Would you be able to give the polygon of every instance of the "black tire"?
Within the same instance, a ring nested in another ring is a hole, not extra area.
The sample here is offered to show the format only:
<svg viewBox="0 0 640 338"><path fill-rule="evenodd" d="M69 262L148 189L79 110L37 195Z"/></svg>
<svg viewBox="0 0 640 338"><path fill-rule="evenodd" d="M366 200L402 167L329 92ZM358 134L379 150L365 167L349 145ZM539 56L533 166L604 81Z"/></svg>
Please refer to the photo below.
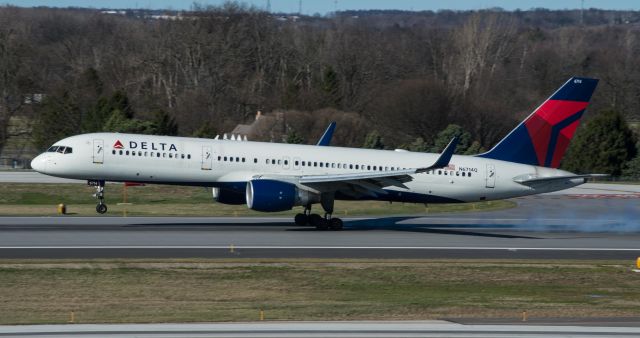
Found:
<svg viewBox="0 0 640 338"><path fill-rule="evenodd" d="M311 214L309 217L309 224L315 227L319 230L324 230L328 229L328 221L321 217L320 215L316 214Z"/></svg>
<svg viewBox="0 0 640 338"><path fill-rule="evenodd" d="M343 229L343 223L341 219L339 218L332 218L330 221L330 226L331 230L335 230L338 231Z"/></svg>
<svg viewBox="0 0 640 338"><path fill-rule="evenodd" d="M99 214L103 214L107 212L108 208L107 208L106 204L99 204L96 206L96 210Z"/></svg>
<svg viewBox="0 0 640 338"><path fill-rule="evenodd" d="M309 222L309 218L307 215L300 213L298 215L297 213L294 219L295 224L299 226L306 226Z"/></svg>

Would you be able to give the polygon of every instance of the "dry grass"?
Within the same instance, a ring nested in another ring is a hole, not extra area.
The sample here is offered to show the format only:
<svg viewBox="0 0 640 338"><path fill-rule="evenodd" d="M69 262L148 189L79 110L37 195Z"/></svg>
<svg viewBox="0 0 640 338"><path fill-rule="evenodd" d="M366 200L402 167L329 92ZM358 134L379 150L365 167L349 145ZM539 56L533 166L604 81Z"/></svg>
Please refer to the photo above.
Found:
<svg viewBox="0 0 640 338"><path fill-rule="evenodd" d="M55 261L3 261L0 266L0 324L64 323L73 309L78 322L176 322L199 321L239 321L258 320L259 309L264 309L268 320L429 319L447 317L516 317L524 309L533 317L635 316L640 312L640 275L631 271L629 262L585 262L562 261L541 263L516 261L459 261L437 260L420 261L298 260L164 260L142 261L137 260Z"/></svg>

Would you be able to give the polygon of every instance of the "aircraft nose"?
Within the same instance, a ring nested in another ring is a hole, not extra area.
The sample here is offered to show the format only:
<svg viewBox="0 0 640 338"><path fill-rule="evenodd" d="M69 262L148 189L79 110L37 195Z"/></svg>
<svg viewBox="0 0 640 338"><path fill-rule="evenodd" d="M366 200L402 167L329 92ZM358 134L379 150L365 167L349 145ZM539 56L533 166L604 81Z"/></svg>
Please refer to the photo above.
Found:
<svg viewBox="0 0 640 338"><path fill-rule="evenodd" d="M43 173L45 171L46 167L46 160L44 155L40 154L31 161L31 166L35 171Z"/></svg>

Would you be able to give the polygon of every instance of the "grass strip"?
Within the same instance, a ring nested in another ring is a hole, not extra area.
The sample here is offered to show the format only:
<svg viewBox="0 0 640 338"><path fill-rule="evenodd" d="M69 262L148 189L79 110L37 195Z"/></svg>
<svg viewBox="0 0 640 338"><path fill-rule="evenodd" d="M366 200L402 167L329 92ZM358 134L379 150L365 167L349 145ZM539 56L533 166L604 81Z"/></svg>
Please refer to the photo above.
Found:
<svg viewBox="0 0 640 338"><path fill-rule="evenodd" d="M259 319L259 310L264 310L266 320L301 320L428 319L466 317L514 318L526 309L530 318L543 317L585 317L636 316L640 311L640 274L632 272L633 262L611 261L560 261L452 260L399 260L379 261L357 260L247 260L176 259L172 260L3 260L0 265L0 324L25 324L66 323L72 310L78 323L254 321Z"/></svg>

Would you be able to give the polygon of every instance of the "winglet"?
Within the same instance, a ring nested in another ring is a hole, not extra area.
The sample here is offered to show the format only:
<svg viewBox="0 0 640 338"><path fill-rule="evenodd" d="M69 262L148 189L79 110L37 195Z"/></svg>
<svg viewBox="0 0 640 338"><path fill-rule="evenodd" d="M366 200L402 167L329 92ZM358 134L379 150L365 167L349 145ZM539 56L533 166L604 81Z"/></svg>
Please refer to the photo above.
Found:
<svg viewBox="0 0 640 338"><path fill-rule="evenodd" d="M442 168L448 166L450 161L452 157L455 152L459 139L456 135L449 143L445 148L434 164L428 167L424 168L420 168L416 170L416 173L428 171L428 170Z"/></svg>
<svg viewBox="0 0 640 338"><path fill-rule="evenodd" d="M327 128L324 133L319 140L317 144L319 146L329 146L330 143L336 126L336 122L334 121L330 123L330 124Z"/></svg>

